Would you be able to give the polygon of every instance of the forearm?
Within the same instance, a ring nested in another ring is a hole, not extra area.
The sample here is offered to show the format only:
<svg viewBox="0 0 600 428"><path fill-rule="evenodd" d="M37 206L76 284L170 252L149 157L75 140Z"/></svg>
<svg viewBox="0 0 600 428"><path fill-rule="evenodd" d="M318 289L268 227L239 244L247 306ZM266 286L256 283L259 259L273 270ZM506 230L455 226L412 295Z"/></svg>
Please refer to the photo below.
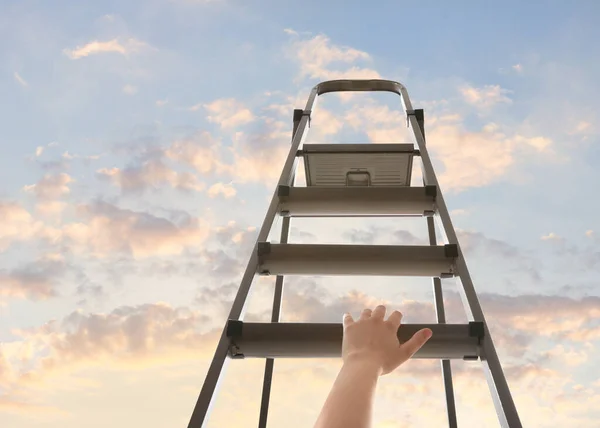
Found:
<svg viewBox="0 0 600 428"><path fill-rule="evenodd" d="M314 428L368 428L371 424L371 416L375 392L380 369L372 364L367 360L356 359L345 362L335 381Z"/></svg>

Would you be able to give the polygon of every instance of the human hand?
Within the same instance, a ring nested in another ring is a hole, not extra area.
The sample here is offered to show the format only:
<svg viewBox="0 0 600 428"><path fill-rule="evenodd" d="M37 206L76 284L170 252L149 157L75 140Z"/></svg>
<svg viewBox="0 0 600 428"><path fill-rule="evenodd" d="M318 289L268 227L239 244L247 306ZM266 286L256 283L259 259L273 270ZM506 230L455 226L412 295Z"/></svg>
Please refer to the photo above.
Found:
<svg viewBox="0 0 600 428"><path fill-rule="evenodd" d="M384 305L379 305L372 311L366 308L356 322L349 313L345 314L343 320L344 331L342 349L342 357L345 363L358 361L362 364L373 365L380 375L388 374L413 356L429 339L433 332L429 329L422 329L415 333L407 342L400 344L396 333L401 323L402 313L398 311L393 311L388 318L384 320L386 309Z"/></svg>

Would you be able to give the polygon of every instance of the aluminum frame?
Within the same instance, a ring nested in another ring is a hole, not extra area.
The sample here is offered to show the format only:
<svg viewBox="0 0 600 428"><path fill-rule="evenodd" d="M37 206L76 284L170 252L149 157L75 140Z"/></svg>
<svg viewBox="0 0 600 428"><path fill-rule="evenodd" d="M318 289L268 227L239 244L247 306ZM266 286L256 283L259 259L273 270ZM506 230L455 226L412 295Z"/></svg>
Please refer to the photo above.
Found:
<svg viewBox="0 0 600 428"><path fill-rule="evenodd" d="M505 377L479 301L441 191L437 194L435 218L443 237L444 243L457 245L458 255L456 262L460 294L469 320L483 322L484 334L481 346L483 367L501 427L520 428L522 425ZM425 143L423 120L418 118L405 87L399 82L378 79L364 80L351 80L347 79L322 82L315 86L309 96L304 111L293 136L290 149L277 184L285 186L292 185L297 160L296 153L306 137L306 130L310 116L319 95L332 92L382 91L395 93L400 96L402 105L407 118L407 126L412 130L421 158L425 185L439 186ZM229 348L229 340L224 327L203 385L191 416L188 428L202 428L212 406L215 391L226 365ZM253 279L258 269L258 257L255 245L231 308L228 319L239 320L243 317L246 302ZM278 211L279 201L275 190L257 238L257 244L266 240Z"/></svg>

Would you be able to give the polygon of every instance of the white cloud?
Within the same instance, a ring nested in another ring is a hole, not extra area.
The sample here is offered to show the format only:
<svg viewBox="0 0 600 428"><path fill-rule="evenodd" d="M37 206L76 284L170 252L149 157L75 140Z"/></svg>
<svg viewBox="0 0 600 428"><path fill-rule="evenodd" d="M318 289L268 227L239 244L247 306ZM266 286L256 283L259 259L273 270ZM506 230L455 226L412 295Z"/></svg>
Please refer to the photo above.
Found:
<svg viewBox="0 0 600 428"><path fill-rule="evenodd" d="M27 240L36 238L45 239L56 239L59 235L59 231L45 226L43 223L37 220L26 210L18 204L11 202L4 202L0 201L0 252L6 249L14 242Z"/></svg>
<svg viewBox="0 0 600 428"><path fill-rule="evenodd" d="M162 107L168 103L168 100L164 99L165 100L157 100L155 103L156 106L158 107Z"/></svg>
<svg viewBox="0 0 600 428"><path fill-rule="evenodd" d="M63 262L59 260L39 260L37 261L13 270L0 269L0 296L14 298L41 300L56 296L56 285L57 279L65 272L65 266Z"/></svg>
<svg viewBox="0 0 600 428"><path fill-rule="evenodd" d="M585 233L586 236L588 237L592 237L594 235L594 231L592 230L587 230Z"/></svg>
<svg viewBox="0 0 600 428"><path fill-rule="evenodd" d="M23 186L25 191L34 193L38 199L54 199L59 198L70 193L70 190L68 185L74 181L71 176L65 173L59 173L54 175L50 174L45 175L42 179L35 184Z"/></svg>
<svg viewBox="0 0 600 428"><path fill-rule="evenodd" d="M176 221L150 214L145 212L122 209L105 202L97 202L79 207L79 214L84 220L83 222L66 224L62 229L62 237L64 242L70 244L78 251L86 251L97 257L104 257L116 254L123 254L130 255L135 258L142 258L154 256L177 255L189 248L200 248L209 234L209 224L201 218L180 215Z"/></svg>
<svg viewBox="0 0 600 428"><path fill-rule="evenodd" d="M505 177L517 161L521 161L527 152L528 148L533 148L539 152L546 152L553 143L550 139L540 136L528 137L518 134L507 134L501 131L496 124L488 124L480 131L468 131L463 124L454 120L447 120L443 117L431 117L429 121L430 125L427 131L427 135L430 152L433 156L443 167L437 173L441 183L445 189L460 191L468 188L484 186L497 181Z"/></svg>
<svg viewBox="0 0 600 428"><path fill-rule="evenodd" d="M237 191L231 184L220 183L216 183L209 187L207 192L210 197L214 198L221 195L225 198L231 198L236 195Z"/></svg>
<svg viewBox="0 0 600 428"><path fill-rule="evenodd" d="M44 150L44 148L43 146L39 146L36 148L35 155L37 157L41 156Z"/></svg>
<svg viewBox="0 0 600 428"><path fill-rule="evenodd" d="M172 143L170 147L165 150L165 154L169 159L192 166L197 171L203 174L214 173L218 173L224 171L224 166L220 159L218 150L219 148L219 142L213 138L211 134L207 132L202 132L188 138L178 140Z"/></svg>
<svg viewBox="0 0 600 428"><path fill-rule="evenodd" d="M502 88L498 85L487 85L481 88L477 88L470 86L463 86L460 91L465 101L477 107L484 108L488 108L501 103L511 104L512 100L506 95L511 92Z"/></svg>
<svg viewBox="0 0 600 428"><path fill-rule="evenodd" d="M222 128L235 128L249 123L254 120L254 116L250 110L244 106L244 104L232 98L226 99L218 99L204 106L208 113L208 120L219 125ZM192 109L196 107L195 105Z"/></svg>
<svg viewBox="0 0 600 428"><path fill-rule="evenodd" d="M13 77L14 75L15 80L22 86L24 87L28 87L29 85L27 81L17 72L14 72Z"/></svg>
<svg viewBox="0 0 600 428"><path fill-rule="evenodd" d="M148 48L147 44L134 38L129 38L122 42L118 39L114 39L106 41L100 41L94 40L82 46L78 46L73 49L64 49L63 53L70 58L74 60L101 53L117 53L126 56L133 53L137 53Z"/></svg>
<svg viewBox="0 0 600 428"><path fill-rule="evenodd" d="M470 214L470 213L468 210L464 209L455 209L450 211L450 215L453 216L464 216Z"/></svg>
<svg viewBox="0 0 600 428"><path fill-rule="evenodd" d="M540 238L543 240L562 240L562 237L561 237L556 234L552 232L551 232L547 235L545 235Z"/></svg>
<svg viewBox="0 0 600 428"><path fill-rule="evenodd" d="M300 65L300 77L308 77L312 79L330 79L353 78L359 79L370 78L379 78L380 76L378 72L372 69L359 67L351 64L359 61L370 62L371 58L368 53L352 48L333 44L327 36L323 35L318 35L310 39L298 40L292 43L292 50L294 58Z"/></svg>
<svg viewBox="0 0 600 428"><path fill-rule="evenodd" d="M138 88L132 85L128 84L122 88L123 93L127 94L128 95L133 95L137 93L138 92Z"/></svg>
<svg viewBox="0 0 600 428"><path fill-rule="evenodd" d="M511 67L515 72L520 73L523 71L523 67L522 64L518 63L519 64L516 64Z"/></svg>
<svg viewBox="0 0 600 428"><path fill-rule="evenodd" d="M160 160L149 160L138 166L121 169L116 167L99 169L97 173L101 176L109 179L126 193L136 193L145 191L151 188L158 188L166 184L175 189L187 191L202 191L205 186L198 179L195 175L188 172L179 172L171 169Z"/></svg>
<svg viewBox="0 0 600 428"><path fill-rule="evenodd" d="M44 216L56 216L62 213L65 209L67 205L66 203L61 201L55 200L50 200L48 201L41 201L37 203L35 208L37 212Z"/></svg>

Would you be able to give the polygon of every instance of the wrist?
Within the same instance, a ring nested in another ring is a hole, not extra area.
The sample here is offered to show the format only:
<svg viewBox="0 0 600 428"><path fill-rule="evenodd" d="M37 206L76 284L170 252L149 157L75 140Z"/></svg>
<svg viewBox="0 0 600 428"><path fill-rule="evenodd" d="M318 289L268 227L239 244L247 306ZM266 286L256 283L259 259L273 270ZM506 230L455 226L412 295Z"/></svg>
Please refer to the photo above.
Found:
<svg viewBox="0 0 600 428"><path fill-rule="evenodd" d="M363 372L366 374L372 374L378 377L383 374L383 369L382 365L378 360L375 354L368 352L356 352L345 356L343 366L359 371Z"/></svg>

